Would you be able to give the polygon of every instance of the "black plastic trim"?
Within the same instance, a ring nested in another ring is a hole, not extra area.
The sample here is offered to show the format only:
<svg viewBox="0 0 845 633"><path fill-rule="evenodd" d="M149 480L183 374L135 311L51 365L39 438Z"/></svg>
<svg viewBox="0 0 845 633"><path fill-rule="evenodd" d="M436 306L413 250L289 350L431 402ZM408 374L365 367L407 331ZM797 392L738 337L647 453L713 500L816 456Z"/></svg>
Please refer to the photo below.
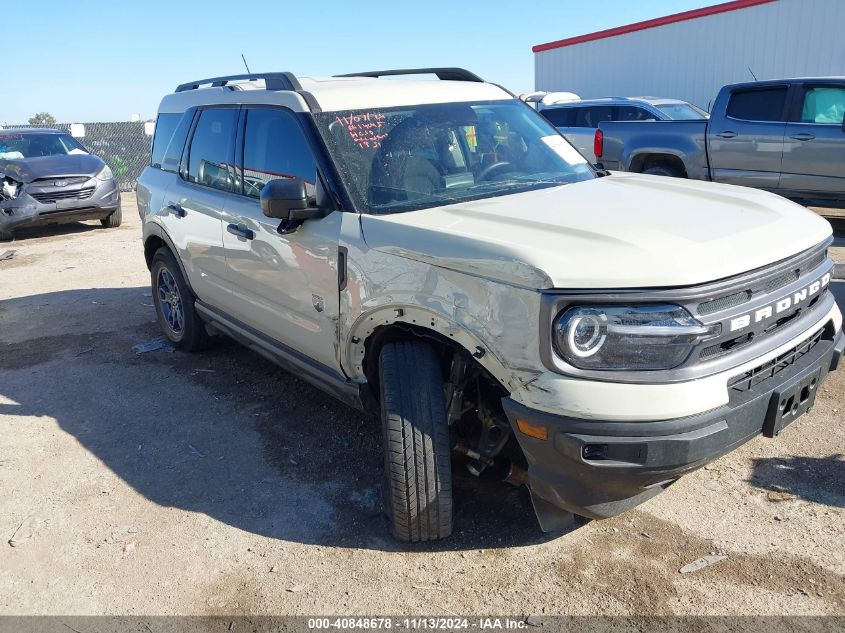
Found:
<svg viewBox="0 0 845 633"><path fill-rule="evenodd" d="M303 88L295 76L289 72L274 72L272 73L254 73L234 75L203 79L181 84L175 89L175 93L198 89L204 85L209 85L212 87L220 87L227 86L230 82L239 81L264 80L266 89L269 90L277 90L298 91Z"/></svg>
<svg viewBox="0 0 845 633"><path fill-rule="evenodd" d="M623 422L573 418L535 410L507 398L501 400L529 466L529 483L532 493L563 510L594 518L606 518L628 510L661 491L683 474L700 467L762 433L773 395L783 388L818 373L820 384L842 356L845 338L841 329L773 379L762 382L729 404L697 415L660 421ZM523 434L518 430L517 419L548 428L548 440L540 440Z"/></svg>
<svg viewBox="0 0 845 633"><path fill-rule="evenodd" d="M337 371L316 361L304 354L268 336L233 317L197 299L195 306L202 319L216 329L228 335L269 360L303 379L344 403L359 410L364 410L361 392L361 385L350 381Z"/></svg>
<svg viewBox="0 0 845 633"><path fill-rule="evenodd" d="M346 289L348 279L347 275L348 249L344 246L339 246L338 251L338 286L340 293Z"/></svg>
<svg viewBox="0 0 845 633"><path fill-rule="evenodd" d="M368 71L336 75L334 77L367 77L376 78L388 76L419 75L420 74L433 74L437 76L439 80L479 82L485 82L479 76L465 69L457 67L434 67L430 68L392 69L390 70Z"/></svg>

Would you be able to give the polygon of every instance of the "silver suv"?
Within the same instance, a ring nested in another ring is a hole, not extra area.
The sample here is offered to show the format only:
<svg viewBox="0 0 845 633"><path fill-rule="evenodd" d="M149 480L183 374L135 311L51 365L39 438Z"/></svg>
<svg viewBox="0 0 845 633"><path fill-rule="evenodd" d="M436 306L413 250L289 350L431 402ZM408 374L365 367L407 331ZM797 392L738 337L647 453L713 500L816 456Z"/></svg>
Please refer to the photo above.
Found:
<svg viewBox="0 0 845 633"><path fill-rule="evenodd" d="M679 477L760 434L773 438L812 406L819 386L843 354L842 316L831 295L830 224L805 209L770 193L715 184L597 171L538 113L505 90L458 68L365 72L351 77L301 78L285 73L214 78L183 84L161 101L150 166L142 173L137 191L156 313L165 336L183 351L199 350L216 333L228 334L343 401L380 416L383 431L386 509L396 538L411 542L443 538L452 531L452 466L461 462L474 474L493 473L512 483L527 483L541 528L558 531L579 515L598 519L623 512L670 486ZM379 76L434 73L440 81L380 80Z"/></svg>
<svg viewBox="0 0 845 633"><path fill-rule="evenodd" d="M594 148L595 133L601 122L616 121L653 121L704 120L708 119L708 113L689 103L681 100L652 97L613 97L609 98L567 100L563 102L539 102L538 107L541 114L546 118L593 164L597 161Z"/></svg>

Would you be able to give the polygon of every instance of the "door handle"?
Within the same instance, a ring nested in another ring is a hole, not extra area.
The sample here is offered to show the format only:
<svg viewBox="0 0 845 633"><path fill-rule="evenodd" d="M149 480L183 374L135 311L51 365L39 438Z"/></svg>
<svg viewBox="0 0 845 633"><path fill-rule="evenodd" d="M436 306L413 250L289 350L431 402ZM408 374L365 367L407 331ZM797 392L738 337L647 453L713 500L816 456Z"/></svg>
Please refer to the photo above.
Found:
<svg viewBox="0 0 845 633"><path fill-rule="evenodd" d="M177 203L172 203L167 206L168 211L174 215L181 217L185 217L186 213L185 209Z"/></svg>
<svg viewBox="0 0 845 633"><path fill-rule="evenodd" d="M249 229L243 224L238 225L234 224L227 224L227 232L236 236L250 240L254 239L255 236L253 231Z"/></svg>
<svg viewBox="0 0 845 633"><path fill-rule="evenodd" d="M789 136L792 139L800 141L810 141L815 139L814 135L806 133L802 133L798 134Z"/></svg>
<svg viewBox="0 0 845 633"><path fill-rule="evenodd" d="M718 133L715 135L721 138L728 139L735 138L738 134L732 131L725 131L723 132Z"/></svg>

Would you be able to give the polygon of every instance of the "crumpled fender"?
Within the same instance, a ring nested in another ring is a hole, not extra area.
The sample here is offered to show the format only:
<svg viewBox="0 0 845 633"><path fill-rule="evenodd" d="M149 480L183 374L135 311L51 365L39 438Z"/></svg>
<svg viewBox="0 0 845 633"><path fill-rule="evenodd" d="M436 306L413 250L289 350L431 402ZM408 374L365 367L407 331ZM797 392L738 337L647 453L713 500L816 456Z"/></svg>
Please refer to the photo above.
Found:
<svg viewBox="0 0 845 633"><path fill-rule="evenodd" d="M34 200L24 193L19 193L17 197L10 199L6 199L0 198L0 228L10 228L18 224L24 223L33 217L37 215L37 205Z"/></svg>
<svg viewBox="0 0 845 633"><path fill-rule="evenodd" d="M539 293L510 285L374 249L368 249L361 240L343 242L348 250L346 287L340 292L339 355L344 371L352 380L366 381L363 368L367 339L381 326L403 323L430 330L463 347L510 392L517 390L536 378L544 370L539 357Z"/></svg>

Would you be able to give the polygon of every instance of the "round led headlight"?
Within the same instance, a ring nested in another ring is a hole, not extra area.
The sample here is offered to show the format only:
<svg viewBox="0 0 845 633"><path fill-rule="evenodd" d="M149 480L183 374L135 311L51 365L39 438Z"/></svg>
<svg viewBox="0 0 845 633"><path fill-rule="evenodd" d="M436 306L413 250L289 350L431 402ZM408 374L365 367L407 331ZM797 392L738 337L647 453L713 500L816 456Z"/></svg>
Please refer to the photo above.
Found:
<svg viewBox="0 0 845 633"><path fill-rule="evenodd" d="M573 314L566 322L561 324L564 329L564 335L570 351L580 358L586 358L598 352L607 339L607 317L598 311L586 309Z"/></svg>
<svg viewBox="0 0 845 633"><path fill-rule="evenodd" d="M715 326L705 326L694 318L681 306L662 304L637 305L574 306L562 312L555 320L553 326L553 347L558 357L576 368L611 371L650 370L670 369L681 365L700 342L715 335Z"/></svg>

